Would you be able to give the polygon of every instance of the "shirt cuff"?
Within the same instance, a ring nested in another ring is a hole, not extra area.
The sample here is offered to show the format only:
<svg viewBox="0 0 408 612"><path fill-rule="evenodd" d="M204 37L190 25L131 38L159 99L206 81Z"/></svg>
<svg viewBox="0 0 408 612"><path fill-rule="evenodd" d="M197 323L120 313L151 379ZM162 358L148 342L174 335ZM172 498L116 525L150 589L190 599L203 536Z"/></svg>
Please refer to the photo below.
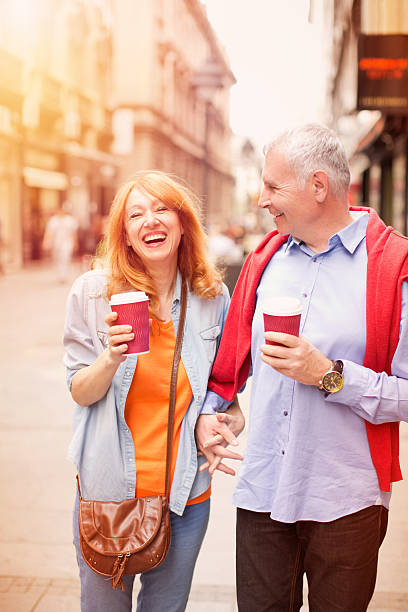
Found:
<svg viewBox="0 0 408 612"><path fill-rule="evenodd" d="M215 414L218 412L224 412L232 402L226 400L216 393L212 391L208 390L201 409L200 414Z"/></svg>
<svg viewBox="0 0 408 612"><path fill-rule="evenodd" d="M364 394L366 392L369 375L369 370L365 367L348 360L342 360L343 364L343 386L341 390L337 392L328 394L325 400L334 403L340 403L352 407L358 406L360 404Z"/></svg>

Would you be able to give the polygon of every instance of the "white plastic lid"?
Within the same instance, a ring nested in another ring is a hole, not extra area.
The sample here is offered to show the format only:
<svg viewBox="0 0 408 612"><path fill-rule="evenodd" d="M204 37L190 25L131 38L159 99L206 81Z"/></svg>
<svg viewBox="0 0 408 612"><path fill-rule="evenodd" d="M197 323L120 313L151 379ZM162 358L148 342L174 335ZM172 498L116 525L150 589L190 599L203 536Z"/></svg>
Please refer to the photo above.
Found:
<svg viewBox="0 0 408 612"><path fill-rule="evenodd" d="M278 296L269 298L263 302L262 307L264 313L277 316L291 316L301 314L302 310L302 304L299 299L287 296Z"/></svg>
<svg viewBox="0 0 408 612"><path fill-rule="evenodd" d="M112 295L109 302L111 304L109 305L126 304L147 300L148 300L148 296L144 292L140 291L129 291L131 292L120 293Z"/></svg>

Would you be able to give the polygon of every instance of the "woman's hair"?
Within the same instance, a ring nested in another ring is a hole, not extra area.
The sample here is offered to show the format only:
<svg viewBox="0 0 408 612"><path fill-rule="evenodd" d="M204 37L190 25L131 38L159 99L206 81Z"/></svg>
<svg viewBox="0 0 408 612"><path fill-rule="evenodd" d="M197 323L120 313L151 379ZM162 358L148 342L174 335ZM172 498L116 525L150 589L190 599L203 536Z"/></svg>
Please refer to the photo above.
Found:
<svg viewBox="0 0 408 612"><path fill-rule="evenodd" d="M159 200L177 212L183 231L178 249L178 267L182 276L187 281L191 291L199 297L213 298L221 292L221 274L208 258L206 247L206 235L200 221L200 202L197 196L179 180L163 172L150 170L136 173L133 179L123 184L118 190L111 207L105 248L104 263L110 273L108 285L108 296L132 288L145 292L149 297L152 311L158 307L158 295L152 279L140 258L128 244L125 226L125 216L127 200L132 190L137 189Z"/></svg>
<svg viewBox="0 0 408 612"><path fill-rule="evenodd" d="M350 173L346 154L343 146L336 133L325 126L319 124L311 123L287 130L279 135L264 148L265 155L271 150L277 150L283 154L290 168L297 177L300 188L304 188L308 179L315 171L322 170L327 173L333 193L338 197L346 198L350 182Z"/></svg>

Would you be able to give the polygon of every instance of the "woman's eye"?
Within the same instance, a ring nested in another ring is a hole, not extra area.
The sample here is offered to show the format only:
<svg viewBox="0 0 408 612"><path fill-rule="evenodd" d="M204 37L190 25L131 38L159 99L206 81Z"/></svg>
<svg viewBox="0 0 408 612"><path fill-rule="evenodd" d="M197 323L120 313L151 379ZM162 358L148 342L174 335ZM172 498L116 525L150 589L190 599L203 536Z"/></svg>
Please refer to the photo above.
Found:
<svg viewBox="0 0 408 612"><path fill-rule="evenodd" d="M155 210L158 212L163 212L168 210L168 208L164 206L160 207Z"/></svg>
<svg viewBox="0 0 408 612"><path fill-rule="evenodd" d="M130 215L130 219L132 219L137 218L141 216L141 213L137 212L135 212Z"/></svg>

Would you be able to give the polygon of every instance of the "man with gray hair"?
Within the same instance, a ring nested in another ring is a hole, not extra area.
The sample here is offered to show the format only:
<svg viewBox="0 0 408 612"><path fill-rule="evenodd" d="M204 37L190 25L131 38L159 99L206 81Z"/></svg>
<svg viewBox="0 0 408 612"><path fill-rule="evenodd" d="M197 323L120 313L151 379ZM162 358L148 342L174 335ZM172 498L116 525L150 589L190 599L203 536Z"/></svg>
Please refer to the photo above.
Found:
<svg viewBox="0 0 408 612"><path fill-rule="evenodd" d="M277 226L247 258L235 290L195 435L212 471L220 465L220 459L231 455L218 435L206 448L205 441L225 427L214 413L224 410L252 373L251 404L248 443L234 496L237 513L237 591L239 612L290 611L301 609L303 575L308 576L309 608L312 612L365 612L373 593L376 579L378 551L386 531L392 481L401 480L398 456L398 421L408 419L408 240L383 223L373 209L347 205L350 175L345 152L336 134L324 126L310 124L286 131L267 146L259 206L269 211ZM302 303L300 336L264 331L262 303L274 296L298 297Z"/></svg>

